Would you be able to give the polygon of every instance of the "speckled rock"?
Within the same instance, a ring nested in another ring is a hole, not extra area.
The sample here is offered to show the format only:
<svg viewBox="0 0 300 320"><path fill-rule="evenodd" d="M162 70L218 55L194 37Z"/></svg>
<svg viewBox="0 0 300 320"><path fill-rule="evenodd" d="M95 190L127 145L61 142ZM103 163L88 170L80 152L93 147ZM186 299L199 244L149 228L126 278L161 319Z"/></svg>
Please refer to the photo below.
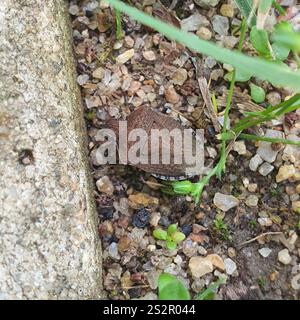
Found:
<svg viewBox="0 0 300 320"><path fill-rule="evenodd" d="M279 151L280 150L273 149L271 143L263 141L261 141L258 149L257 150L257 154L265 161L272 163L274 162ZM279 131L275 130L272 130L268 129L265 134L265 137L274 138L284 138L283 133Z"/></svg>
<svg viewBox="0 0 300 320"><path fill-rule="evenodd" d="M274 166L267 162L264 163L260 166L258 172L259 170L259 172L262 176L266 176L273 171L274 167Z"/></svg>
<svg viewBox="0 0 300 320"><path fill-rule="evenodd" d="M0 292L0 299L96 299L101 297L101 248L97 232L97 222L92 189L89 178L84 143L85 136L80 95L76 82L76 75L71 46L68 13L65 0L28 0L24 1L0 0L0 68L1 72L0 91L0 142L1 146L0 159ZM30 175L26 177L26 162L21 161L25 153L28 157L31 168Z"/></svg>
<svg viewBox="0 0 300 320"><path fill-rule="evenodd" d="M213 7L217 6L220 1L221 0L194 0L195 3L202 8L206 8Z"/></svg>
<svg viewBox="0 0 300 320"><path fill-rule="evenodd" d="M292 259L289 253L288 249L284 249L278 252L278 262L279 260L282 264L286 265L290 263Z"/></svg>
<svg viewBox="0 0 300 320"><path fill-rule="evenodd" d="M225 212L239 205L239 200L235 197L231 195L229 195L223 194L218 192L218 193L215 194L213 201L216 207L220 209Z"/></svg>
<svg viewBox="0 0 300 320"><path fill-rule="evenodd" d="M267 258L270 254L272 251L271 249L267 247L264 247L258 250L259 253L262 257Z"/></svg>
<svg viewBox="0 0 300 320"><path fill-rule="evenodd" d="M217 34L225 36L228 34L229 26L229 22L228 18L220 15L215 15L214 17L213 15L212 21L213 29Z"/></svg>
<svg viewBox="0 0 300 320"><path fill-rule="evenodd" d="M281 182L288 179L293 177L296 172L296 170L294 166L292 165L284 165L280 167L277 175L276 176L276 182Z"/></svg>
<svg viewBox="0 0 300 320"><path fill-rule="evenodd" d="M189 262L189 268L193 277L198 278L202 277L204 275L213 271L213 265L211 261L209 259L201 257L195 256L197 257L192 257Z"/></svg>
<svg viewBox="0 0 300 320"><path fill-rule="evenodd" d="M224 265L225 265L226 272L228 275L232 275L237 269L236 263L231 259L230 258L226 258L224 261Z"/></svg>
<svg viewBox="0 0 300 320"><path fill-rule="evenodd" d="M255 156L251 158L249 163L249 167L251 171L256 171L259 165L261 165L263 162L262 158L257 154Z"/></svg>

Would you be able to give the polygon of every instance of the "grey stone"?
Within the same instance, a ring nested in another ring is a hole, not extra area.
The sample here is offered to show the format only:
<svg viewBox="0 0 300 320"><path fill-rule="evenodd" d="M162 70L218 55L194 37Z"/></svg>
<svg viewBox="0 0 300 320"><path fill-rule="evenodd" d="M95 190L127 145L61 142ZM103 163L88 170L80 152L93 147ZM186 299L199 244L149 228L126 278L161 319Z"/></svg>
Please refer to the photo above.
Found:
<svg viewBox="0 0 300 320"><path fill-rule="evenodd" d="M218 208L225 212L229 210L234 207L238 206L239 202L239 200L235 197L231 195L228 195L220 193L217 192L214 197L213 201L217 208Z"/></svg>
<svg viewBox="0 0 300 320"><path fill-rule="evenodd" d="M208 19L204 16L198 13L195 13L193 14L187 18L182 20L181 23L181 29L185 31L196 31L201 27L205 27L209 25L209 23Z"/></svg>
<svg viewBox="0 0 300 320"><path fill-rule="evenodd" d="M232 275L237 269L236 263L231 259L230 258L226 258L225 260L224 258L224 263L226 272L228 275Z"/></svg>
<svg viewBox="0 0 300 320"><path fill-rule="evenodd" d="M246 200L246 202L245 202L248 207L256 207L258 203L258 197L255 195L249 195Z"/></svg>
<svg viewBox="0 0 300 320"><path fill-rule="evenodd" d="M250 170L255 171L257 170L258 166L262 164L263 162L262 158L258 155L256 154L255 156L250 159L249 166Z"/></svg>
<svg viewBox="0 0 300 320"><path fill-rule="evenodd" d="M267 247L264 247L258 250L258 251L261 256L265 258L269 256L272 251L271 249Z"/></svg>
<svg viewBox="0 0 300 320"><path fill-rule="evenodd" d="M212 68L217 64L217 61L213 58L209 56L205 59L205 65L209 68L211 69Z"/></svg>
<svg viewBox="0 0 300 320"><path fill-rule="evenodd" d="M284 249L278 252L278 262L279 260L282 264L286 265L291 263L292 259L289 253L288 249Z"/></svg>
<svg viewBox="0 0 300 320"><path fill-rule="evenodd" d="M199 6L203 8L206 8L213 7L217 6L220 1L221 0L194 0L195 3Z"/></svg>
<svg viewBox="0 0 300 320"><path fill-rule="evenodd" d="M85 150L85 136L82 106L80 100L80 93L76 83L76 73L72 54L70 25L68 20L69 16L65 0L21 0L0 0L0 133L0 253L0 299L96 299L101 297L101 248L97 232L97 219ZM26 171L27 164L33 167Z"/></svg>
<svg viewBox="0 0 300 320"><path fill-rule="evenodd" d="M291 285L294 290L299 290L300 288L300 273L296 275L292 278L291 283Z"/></svg>
<svg viewBox="0 0 300 320"><path fill-rule="evenodd" d="M271 219L267 217L262 217L258 218L258 223L262 226L271 226L273 223Z"/></svg>
<svg viewBox="0 0 300 320"><path fill-rule="evenodd" d="M264 160L270 163L272 163L274 162L279 151L280 150L276 150L272 149L272 144L269 142L261 141L258 149L257 150L257 154ZM265 137L274 138L284 138L283 133L279 131L275 130L268 129L267 131L266 129Z"/></svg>
<svg viewBox="0 0 300 320"><path fill-rule="evenodd" d="M228 34L229 26L229 19L226 17L219 15L215 15L214 17L213 15L212 21L213 29L217 34L226 36Z"/></svg>
<svg viewBox="0 0 300 320"><path fill-rule="evenodd" d="M266 162L264 163L260 166L260 167L258 171L259 171L259 172L262 176L266 176L273 171L274 168L275 167L267 162Z"/></svg>

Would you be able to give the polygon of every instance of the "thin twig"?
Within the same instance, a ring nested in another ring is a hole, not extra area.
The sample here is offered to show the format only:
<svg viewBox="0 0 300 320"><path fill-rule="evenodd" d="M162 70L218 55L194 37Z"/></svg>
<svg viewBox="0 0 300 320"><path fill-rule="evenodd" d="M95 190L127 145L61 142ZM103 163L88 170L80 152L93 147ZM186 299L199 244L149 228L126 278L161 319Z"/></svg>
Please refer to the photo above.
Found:
<svg viewBox="0 0 300 320"><path fill-rule="evenodd" d="M127 289L125 290L136 288L148 288L151 286L147 285L139 285L135 286L127 286L121 288L123 289Z"/></svg>
<svg viewBox="0 0 300 320"><path fill-rule="evenodd" d="M248 244L257 240L265 236L270 235L278 235L283 233L281 232L265 232L267 233L263 233L251 239L246 241L239 244L238 245L238 246L242 246L246 244Z"/></svg>

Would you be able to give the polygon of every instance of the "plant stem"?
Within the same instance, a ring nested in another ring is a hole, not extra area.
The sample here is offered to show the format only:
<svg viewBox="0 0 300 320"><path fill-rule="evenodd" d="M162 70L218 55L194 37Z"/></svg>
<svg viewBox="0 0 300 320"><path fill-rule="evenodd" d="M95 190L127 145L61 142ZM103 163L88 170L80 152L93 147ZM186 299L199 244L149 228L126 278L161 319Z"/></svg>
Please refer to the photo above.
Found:
<svg viewBox="0 0 300 320"><path fill-rule="evenodd" d="M277 105L269 107L266 109L253 115L254 114L245 117L238 122L234 127L233 130L236 131L237 131L237 127L239 127L244 124L248 122L256 117L261 117L269 115L272 112L276 110L291 106L299 100L300 102L300 94L296 94L289 99Z"/></svg>
<svg viewBox="0 0 300 320"><path fill-rule="evenodd" d="M277 138L273 138L262 136L258 136L249 134L245 134L241 133L239 136L241 139L257 141L264 141L274 143L281 143L286 144L295 145L300 147L300 141L296 141L285 139Z"/></svg>
<svg viewBox="0 0 300 320"><path fill-rule="evenodd" d="M276 0L271 1L273 2L273 4L274 8L278 11L280 15L285 15L286 13L283 7L278 3L277 2Z"/></svg>
<svg viewBox="0 0 300 320"><path fill-rule="evenodd" d="M229 115L230 108L234 90L235 82L236 71L234 70L233 72L228 94L227 97L224 116L223 128L222 133L226 133L227 131L227 127ZM217 171L217 175L219 179L221 178L221 174L225 171L226 157L226 142L224 139L222 142L221 154L220 161L219 159L220 164ZM240 52L241 52L245 38L247 29L247 24L245 19L243 19L241 26L241 33L239 41L238 50Z"/></svg>
<svg viewBox="0 0 300 320"><path fill-rule="evenodd" d="M116 26L116 39L119 40L122 38L121 20L121 14L119 10L115 9Z"/></svg>

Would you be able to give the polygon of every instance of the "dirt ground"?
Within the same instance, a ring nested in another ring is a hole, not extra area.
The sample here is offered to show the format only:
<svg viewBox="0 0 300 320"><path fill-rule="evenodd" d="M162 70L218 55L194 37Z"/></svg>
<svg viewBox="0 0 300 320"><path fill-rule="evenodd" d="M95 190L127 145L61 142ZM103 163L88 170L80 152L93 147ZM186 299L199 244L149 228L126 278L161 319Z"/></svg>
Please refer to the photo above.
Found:
<svg viewBox="0 0 300 320"><path fill-rule="evenodd" d="M95 185L95 198L99 214L99 233L103 247L104 285L108 299L157 299L157 278L161 272L171 273L183 281L189 289L192 298L221 276L226 277L226 283L218 289L216 299L299 299L300 277L300 247L297 209L300 204L300 148L280 145L273 161L262 160L258 154L259 144L249 141L239 141L228 156L225 173L220 181L213 177L203 192L200 203L196 206L191 196L169 196L161 192L157 186L161 181L146 173L133 167L120 165L102 166L97 163L98 133L107 118L124 119L139 106L146 105L179 121L186 127L205 129L205 164L212 167L217 161L220 153L220 141L216 139L216 132L205 106L199 87L194 62L198 65L201 75L208 80L210 95L215 95L218 107L218 116L222 116L224 109L224 99L230 86L225 76L231 68L208 57L194 53L122 14L122 40L116 40L114 13L104 1L70 1L69 11L71 15L78 76L77 81L81 88L89 140L90 163ZM159 1L146 0L129 3L169 22L180 23L181 28L231 49L236 48L239 38L240 14L232 1L213 1L216 6L204 6L205 1ZM236 83L230 118L231 124L243 116L242 112L250 106L259 108L278 103L292 94L286 89L276 88L265 82L253 78L249 81ZM282 132L286 137L300 139L300 113L299 110L283 118L253 130L260 133L269 130ZM170 223L176 223L187 238L173 250L168 250L163 241L155 239L152 234L155 228L166 229ZM202 265L191 266L191 257L206 257L211 254L218 255L219 265L199 278L194 271ZM266 101L259 105L250 102L249 89L250 81L264 88L266 92ZM233 197L238 203L226 212L219 207L215 198L219 193ZM294 168L295 175L278 178L279 171L287 167ZM254 51L247 36L242 51L253 56ZM256 167L253 163L259 157L261 161ZM269 152L270 146L265 146L264 152ZM289 1L291 7L297 1ZM277 18L274 12L270 20ZM291 66L294 62L289 58L288 62ZM194 177L191 181L198 181L199 177Z"/></svg>

